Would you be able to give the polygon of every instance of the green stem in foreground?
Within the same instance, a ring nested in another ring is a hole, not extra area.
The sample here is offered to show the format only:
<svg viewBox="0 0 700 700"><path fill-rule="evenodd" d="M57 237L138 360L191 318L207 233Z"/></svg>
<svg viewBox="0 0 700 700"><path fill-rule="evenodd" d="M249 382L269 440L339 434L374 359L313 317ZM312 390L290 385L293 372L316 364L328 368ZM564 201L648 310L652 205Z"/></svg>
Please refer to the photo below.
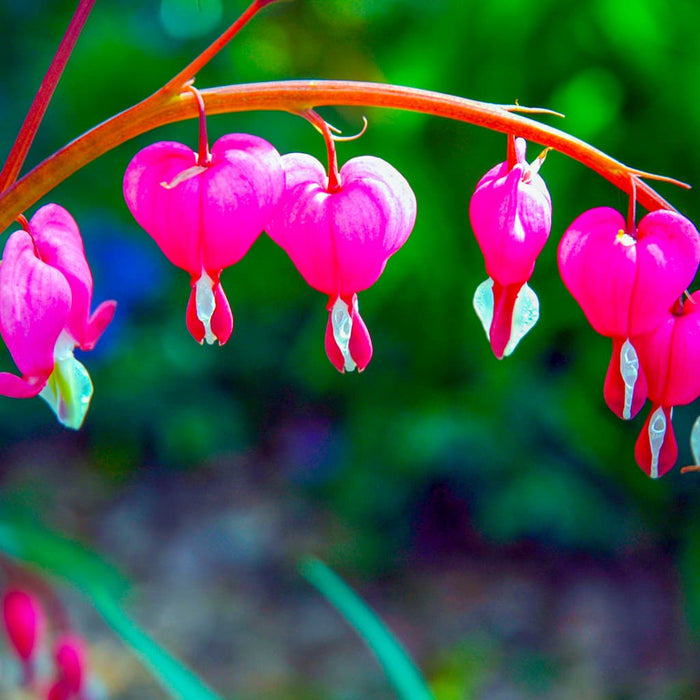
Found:
<svg viewBox="0 0 700 700"><path fill-rule="evenodd" d="M301 574L330 602L362 638L381 664L397 695L402 700L435 700L417 667L398 641L378 616L340 577L320 560L310 557L300 563Z"/></svg>
<svg viewBox="0 0 700 700"><path fill-rule="evenodd" d="M305 80L244 84L205 89L201 93L208 114L262 110L285 111L298 114L320 106L349 105L407 110L474 124L499 132L512 133L563 153L593 170L625 192L630 193L634 180L638 203L650 211L661 208L674 209L669 203L640 178L646 175L625 165L583 141L553 127L537 122L518 113L524 111L522 107L497 105L421 89L367 82ZM164 94L159 91L147 99L93 128L45 160L0 196L0 230L4 230L14 219L69 176L95 159L132 138L166 124L194 117L198 114L195 98L189 91L178 94Z"/></svg>

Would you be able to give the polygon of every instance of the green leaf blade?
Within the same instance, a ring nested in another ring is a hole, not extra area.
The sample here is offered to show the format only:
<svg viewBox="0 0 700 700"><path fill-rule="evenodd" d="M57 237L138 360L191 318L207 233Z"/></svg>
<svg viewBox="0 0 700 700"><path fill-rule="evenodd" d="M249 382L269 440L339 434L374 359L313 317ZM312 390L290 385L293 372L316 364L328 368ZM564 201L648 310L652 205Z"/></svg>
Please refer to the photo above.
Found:
<svg viewBox="0 0 700 700"><path fill-rule="evenodd" d="M350 587L319 559L311 558L301 562L300 570L305 579L320 592L341 614L353 627L365 642L378 660L395 690L398 697L404 700L435 700L417 668L401 645L380 619Z"/></svg>

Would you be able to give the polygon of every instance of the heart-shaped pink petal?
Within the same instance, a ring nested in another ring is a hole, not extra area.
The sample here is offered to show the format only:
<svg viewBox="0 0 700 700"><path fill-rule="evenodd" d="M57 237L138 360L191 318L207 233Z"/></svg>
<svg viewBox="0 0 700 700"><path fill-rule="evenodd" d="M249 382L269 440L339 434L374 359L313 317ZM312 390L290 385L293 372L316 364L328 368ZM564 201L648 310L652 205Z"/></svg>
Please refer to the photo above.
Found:
<svg viewBox="0 0 700 700"><path fill-rule="evenodd" d="M642 219L634 236L626 232L626 222L620 213L606 206L587 211L578 217L565 232L559 247L559 264L563 281L581 307L590 323L597 332L610 337L627 338L652 331L664 318L673 304L693 280L700 260L700 239L694 225L681 215L670 211L654 211Z"/></svg>
<svg viewBox="0 0 700 700"><path fill-rule="evenodd" d="M402 246L411 232L416 217L416 203L414 194L403 176L384 160L370 156L357 157L347 162L340 170L340 189L332 193L326 192L327 178L323 166L312 157L304 154L290 154L282 157L287 176L287 186L276 214L267 229L268 233L288 254L307 282L316 289L330 295L347 297L372 285L382 273L388 258Z"/></svg>

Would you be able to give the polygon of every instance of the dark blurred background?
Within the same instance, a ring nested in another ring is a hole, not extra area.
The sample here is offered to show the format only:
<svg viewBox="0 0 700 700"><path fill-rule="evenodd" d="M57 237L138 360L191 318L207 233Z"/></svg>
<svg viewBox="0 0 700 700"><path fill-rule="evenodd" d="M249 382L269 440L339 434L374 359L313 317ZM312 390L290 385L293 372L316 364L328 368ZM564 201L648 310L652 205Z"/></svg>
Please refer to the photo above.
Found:
<svg viewBox="0 0 700 700"><path fill-rule="evenodd" d="M392 698L391 689L362 643L295 570L298 557L314 553L329 563L373 605L416 658L439 700L463 698L691 698L700 696L697 643L700 633L700 477L674 472L652 482L635 465L632 448L647 411L625 425L606 408L601 392L612 343L593 332L558 278L555 247L566 226L585 209L605 204L626 211L627 197L576 162L551 152L542 170L554 203L554 229L530 283L541 299L541 320L509 359L494 360L470 301L486 271L468 222L468 201L480 176L505 156L506 137L471 126L392 110L320 109L345 134L359 131L363 113L370 122L364 137L338 146L340 162L365 152L387 159L410 180L419 201L415 231L374 287L360 295L361 310L374 340L375 356L363 375L339 375L323 352L326 298L306 286L281 249L263 235L243 260L221 276L237 325L226 347L198 347L184 328L189 276L170 265L129 214L121 195L122 174L134 153L155 140L178 140L196 147L197 125L191 121L160 128L113 151L76 174L46 197L68 208L80 224L95 277L95 302L117 298L118 315L96 350L83 359L96 385L92 408L80 433L62 430L42 401L0 399L0 506L8 519L34 518L94 549L135 582L130 609L142 625L229 698ZM541 117L631 165L700 185L700 5L690 0L586 0L578 3L514 0L298 0L269 7L197 77L197 86L308 77L371 80L421 87L487 101L548 107L567 118ZM29 156L31 166L90 127L147 96L185 65L245 7L240 0L99 1L81 37ZM2 0L0 19L0 153L6 154L73 10L72 1ZM95 683L117 698L160 698L165 696L67 586L59 589L90 646ZM215 115L208 120L210 139L239 130L268 138L282 153L302 150L324 157L323 141L306 122L286 113ZM698 193L660 183L658 189L685 215L700 222ZM693 463L687 441L698 407L690 405L673 413L683 465Z"/></svg>

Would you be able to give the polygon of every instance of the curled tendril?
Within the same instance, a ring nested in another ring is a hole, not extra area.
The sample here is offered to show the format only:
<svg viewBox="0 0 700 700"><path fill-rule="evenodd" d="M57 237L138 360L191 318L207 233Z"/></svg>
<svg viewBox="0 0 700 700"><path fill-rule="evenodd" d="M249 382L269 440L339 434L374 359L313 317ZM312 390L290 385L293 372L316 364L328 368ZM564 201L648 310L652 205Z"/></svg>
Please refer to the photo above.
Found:
<svg viewBox="0 0 700 700"><path fill-rule="evenodd" d="M352 135L345 136L341 136L342 131L331 125L328 125L332 132L333 132L332 139L337 142L350 141L358 139L365 133L368 127L368 121L366 116L362 115L363 126L361 130L357 133Z"/></svg>
<svg viewBox="0 0 700 700"><path fill-rule="evenodd" d="M299 113L304 118L320 133L325 136L326 134L334 142L350 141L358 139L365 133L368 127L368 121L366 116L362 115L363 127L358 133L347 136L341 136L342 130L336 127L324 119L314 109L310 109Z"/></svg>

